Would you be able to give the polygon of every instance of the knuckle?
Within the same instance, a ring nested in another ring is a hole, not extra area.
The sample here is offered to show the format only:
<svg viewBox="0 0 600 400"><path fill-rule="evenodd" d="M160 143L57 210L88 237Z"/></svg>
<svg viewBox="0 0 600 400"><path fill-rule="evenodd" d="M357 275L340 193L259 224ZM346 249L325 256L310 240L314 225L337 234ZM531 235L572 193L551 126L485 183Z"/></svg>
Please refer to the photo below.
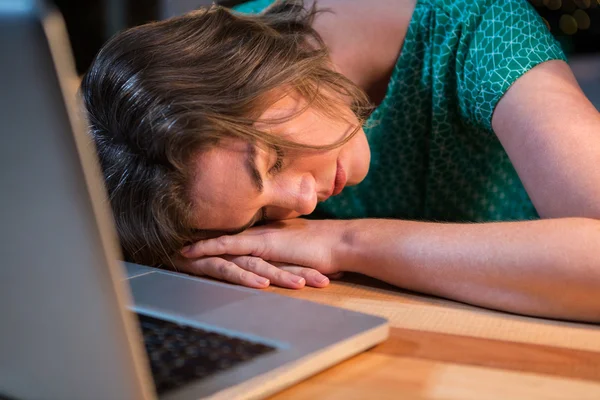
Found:
<svg viewBox="0 0 600 400"><path fill-rule="evenodd" d="M260 263L260 259L255 257L246 257L245 261L247 268L251 269L255 269L259 267Z"/></svg>
<svg viewBox="0 0 600 400"><path fill-rule="evenodd" d="M288 273L287 272L280 269L277 269L274 273L274 278L282 282Z"/></svg>
<svg viewBox="0 0 600 400"><path fill-rule="evenodd" d="M224 235L217 238L216 239L216 243L219 248L225 248L229 245L230 241L230 236L226 235Z"/></svg>
<svg viewBox="0 0 600 400"><path fill-rule="evenodd" d="M202 265L198 265L193 263L185 264L179 263L174 266L174 268L168 268L175 271L176 272L183 272L188 273L199 276L200 275L205 275L204 266Z"/></svg>
<svg viewBox="0 0 600 400"><path fill-rule="evenodd" d="M224 278L227 278L230 274L230 265L231 263L224 260L216 265L216 270L219 275Z"/></svg>
<svg viewBox="0 0 600 400"><path fill-rule="evenodd" d="M196 275L205 275L206 261L201 258L200 259L190 260L178 260L175 264L175 269L177 272L177 268L185 272L192 273Z"/></svg>
<svg viewBox="0 0 600 400"><path fill-rule="evenodd" d="M244 270L240 270L238 276L240 282L245 282L249 280L250 278L250 274L249 272Z"/></svg>
<svg viewBox="0 0 600 400"><path fill-rule="evenodd" d="M273 241L273 234L271 233L267 233L262 236L262 239L257 246L258 253L261 255L267 254L268 250L268 249L272 247L271 245Z"/></svg>

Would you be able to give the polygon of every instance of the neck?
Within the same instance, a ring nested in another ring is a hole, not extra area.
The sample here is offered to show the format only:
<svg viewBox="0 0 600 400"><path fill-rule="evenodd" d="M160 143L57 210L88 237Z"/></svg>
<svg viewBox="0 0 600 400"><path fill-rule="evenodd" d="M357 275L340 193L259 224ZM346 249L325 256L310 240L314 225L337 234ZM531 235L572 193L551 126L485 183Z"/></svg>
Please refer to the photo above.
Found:
<svg viewBox="0 0 600 400"><path fill-rule="evenodd" d="M318 14L314 23L315 30L320 34L328 48L335 68L364 90L374 104L379 104L384 96L394 67L401 50L416 0L378 0L376 8L368 0L319 0L317 4L318 8L332 11ZM309 0L305 2L307 6L311 7L315 0Z"/></svg>

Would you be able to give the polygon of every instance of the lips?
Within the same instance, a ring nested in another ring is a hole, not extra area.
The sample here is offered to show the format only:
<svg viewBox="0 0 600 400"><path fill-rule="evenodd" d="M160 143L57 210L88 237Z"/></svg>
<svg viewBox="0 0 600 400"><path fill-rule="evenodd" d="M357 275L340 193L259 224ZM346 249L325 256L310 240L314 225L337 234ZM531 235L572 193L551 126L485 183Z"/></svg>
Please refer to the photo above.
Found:
<svg viewBox="0 0 600 400"><path fill-rule="evenodd" d="M337 162L337 167L336 174L334 182L334 187L332 195L334 196L340 193L344 188L346 184L347 180L346 174L344 169L339 160Z"/></svg>
<svg viewBox="0 0 600 400"><path fill-rule="evenodd" d="M328 192L318 196L318 202L323 202L332 196L339 194L344 188L347 182L347 179L345 171L338 159L336 166L336 173L333 181L331 187Z"/></svg>

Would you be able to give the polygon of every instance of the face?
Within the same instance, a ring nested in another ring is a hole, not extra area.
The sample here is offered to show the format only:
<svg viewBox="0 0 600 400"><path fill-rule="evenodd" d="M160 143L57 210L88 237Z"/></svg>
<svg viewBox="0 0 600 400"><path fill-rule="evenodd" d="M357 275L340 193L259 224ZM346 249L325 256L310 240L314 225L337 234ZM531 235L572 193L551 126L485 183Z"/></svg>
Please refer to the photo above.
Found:
<svg viewBox="0 0 600 400"><path fill-rule="evenodd" d="M292 218L312 213L317 204L338 193L343 187L357 184L365 178L369 168L370 152L363 128L347 143L333 150L321 151L306 150L278 151L237 139L226 139L216 147L196 155L193 163L194 175L192 185L194 228L222 233L232 233L240 231L260 221L264 216L266 220L278 220ZM349 108L340 111L345 118L333 119L325 116L312 108L283 123L255 125L258 129L279 135L298 143L316 145L327 145L337 142L351 133L359 123ZM306 105L303 98L289 95L278 101L261 116L260 120L270 120L290 116Z"/></svg>

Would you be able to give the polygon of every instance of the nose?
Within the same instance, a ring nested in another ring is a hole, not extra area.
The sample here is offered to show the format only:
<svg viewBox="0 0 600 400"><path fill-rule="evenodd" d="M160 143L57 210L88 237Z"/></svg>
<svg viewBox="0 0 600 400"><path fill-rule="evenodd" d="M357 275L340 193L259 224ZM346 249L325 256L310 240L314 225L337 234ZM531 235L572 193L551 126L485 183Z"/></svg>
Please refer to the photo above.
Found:
<svg viewBox="0 0 600 400"><path fill-rule="evenodd" d="M312 174L306 174L293 179L287 180L278 184L278 189L274 196L273 206L278 209L277 214L291 211L302 215L306 215L312 213L316 207L317 203L316 183ZM274 219L278 219L276 215L272 215ZM268 212L269 218L271 213Z"/></svg>

